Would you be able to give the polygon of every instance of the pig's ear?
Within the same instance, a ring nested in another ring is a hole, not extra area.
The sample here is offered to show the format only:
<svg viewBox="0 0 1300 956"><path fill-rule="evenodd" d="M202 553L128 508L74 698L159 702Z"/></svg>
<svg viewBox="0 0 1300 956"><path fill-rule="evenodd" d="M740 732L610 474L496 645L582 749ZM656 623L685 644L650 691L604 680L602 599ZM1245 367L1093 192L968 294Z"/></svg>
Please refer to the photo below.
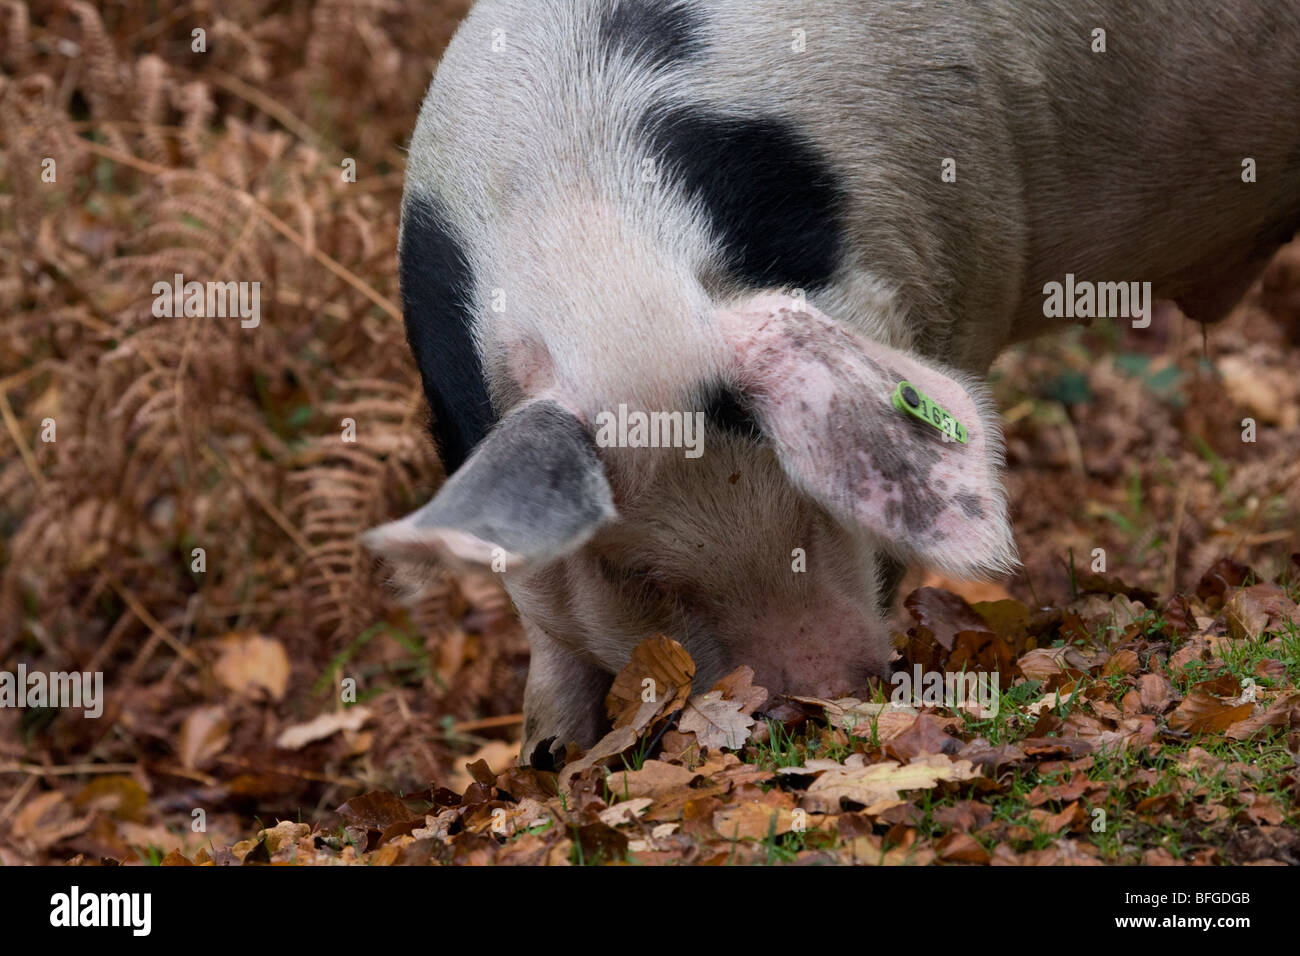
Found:
<svg viewBox="0 0 1300 956"><path fill-rule="evenodd" d="M997 416L984 394L982 383L851 333L823 315L783 297L765 296L718 315L736 382L790 479L842 521L863 528L899 557L963 577L994 575L1015 566L1016 556L999 475L1003 456ZM895 407L892 395L903 381L953 416L966 430L966 442L945 441L943 432Z"/></svg>
<svg viewBox="0 0 1300 956"><path fill-rule="evenodd" d="M615 516L611 492L590 436L574 415L551 400L530 402L505 417L427 504L406 517L371 530L362 537L364 545L386 558L411 561L440 559L510 571L563 556L584 544L600 525Z"/></svg>

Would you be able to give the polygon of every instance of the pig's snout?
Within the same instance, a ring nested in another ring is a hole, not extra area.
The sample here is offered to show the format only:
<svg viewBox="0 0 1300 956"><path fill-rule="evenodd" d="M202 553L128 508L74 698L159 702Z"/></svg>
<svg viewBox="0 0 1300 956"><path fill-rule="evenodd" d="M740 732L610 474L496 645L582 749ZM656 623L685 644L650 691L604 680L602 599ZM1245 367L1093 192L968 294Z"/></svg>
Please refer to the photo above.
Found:
<svg viewBox="0 0 1300 956"><path fill-rule="evenodd" d="M883 620L845 600L829 600L804 608L771 609L756 613L745 625L746 632L732 644L735 665L746 664L754 669L756 683L772 692L832 698L860 694L873 676L885 677L888 672L888 627Z"/></svg>

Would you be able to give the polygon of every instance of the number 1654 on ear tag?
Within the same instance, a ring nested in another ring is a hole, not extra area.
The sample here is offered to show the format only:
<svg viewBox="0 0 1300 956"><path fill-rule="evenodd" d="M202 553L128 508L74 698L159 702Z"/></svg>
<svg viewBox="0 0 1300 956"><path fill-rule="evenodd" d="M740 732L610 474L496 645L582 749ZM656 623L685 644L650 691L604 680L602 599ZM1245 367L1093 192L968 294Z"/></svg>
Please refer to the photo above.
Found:
<svg viewBox="0 0 1300 956"><path fill-rule="evenodd" d="M941 432L946 440L967 443L967 430L955 417L909 382L901 381L892 395L892 403L895 407Z"/></svg>

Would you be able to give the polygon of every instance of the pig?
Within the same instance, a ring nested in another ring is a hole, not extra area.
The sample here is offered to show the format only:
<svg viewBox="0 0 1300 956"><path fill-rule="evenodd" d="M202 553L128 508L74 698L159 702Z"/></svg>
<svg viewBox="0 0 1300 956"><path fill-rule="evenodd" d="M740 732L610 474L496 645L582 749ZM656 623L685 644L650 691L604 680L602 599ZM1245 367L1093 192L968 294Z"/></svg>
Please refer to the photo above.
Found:
<svg viewBox="0 0 1300 956"><path fill-rule="evenodd" d="M1044 307L1046 287L1068 275L1100 282L1149 282L1154 294L1207 323L1224 316L1300 223L1300 6L1291 1L1001 0L825 0L479 0L442 57L411 140L399 238L400 283L407 333L432 413L432 432L449 478L426 506L366 534L366 545L395 564L426 568L441 560L498 572L519 612L532 653L524 700L523 760L543 761L570 741L587 747L606 728L603 698L637 643L659 631L680 641L695 660L700 687L745 664L770 692L829 696L857 690L890 668L888 609L904 567L918 563L965 578L1002 574L1017 564L1002 483L1003 445L984 375L1005 346L1064 325ZM892 399L904 384L961 424L964 442L900 409ZM682 447L680 427L699 422L698 455Z"/></svg>

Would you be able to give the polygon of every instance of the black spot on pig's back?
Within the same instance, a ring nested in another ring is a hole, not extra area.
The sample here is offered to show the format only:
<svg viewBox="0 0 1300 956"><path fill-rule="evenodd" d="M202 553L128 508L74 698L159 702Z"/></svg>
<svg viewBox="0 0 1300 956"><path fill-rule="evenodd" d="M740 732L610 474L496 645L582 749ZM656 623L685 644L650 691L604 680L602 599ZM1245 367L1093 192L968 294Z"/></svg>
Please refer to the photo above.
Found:
<svg viewBox="0 0 1300 956"><path fill-rule="evenodd" d="M704 45L699 14L692 4L678 0L611 0L611 4L600 21L600 39L604 49L628 56L651 68L671 66L695 56L703 50Z"/></svg>
<svg viewBox="0 0 1300 956"><path fill-rule="evenodd" d="M473 274L462 243L442 203L433 197L410 195L407 199L403 214L399 261L401 295L408 341L413 352L432 413L431 430L448 476L456 470L496 421L483 372L482 363L471 336Z"/></svg>
<svg viewBox="0 0 1300 956"><path fill-rule="evenodd" d="M842 180L826 156L786 119L772 116L747 117L718 114L692 107L654 110L646 119L643 129L664 175L703 207L722 246L729 278L748 286L817 289L830 281L841 255L845 190Z"/></svg>

